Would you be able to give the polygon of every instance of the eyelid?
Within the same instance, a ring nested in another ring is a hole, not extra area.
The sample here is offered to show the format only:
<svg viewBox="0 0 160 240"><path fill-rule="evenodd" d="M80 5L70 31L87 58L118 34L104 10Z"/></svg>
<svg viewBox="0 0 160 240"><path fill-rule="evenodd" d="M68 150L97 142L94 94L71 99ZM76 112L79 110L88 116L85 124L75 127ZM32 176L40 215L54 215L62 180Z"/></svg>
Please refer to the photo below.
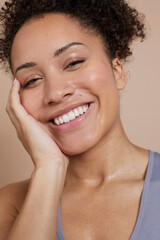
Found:
<svg viewBox="0 0 160 240"><path fill-rule="evenodd" d="M76 63L76 62L78 63L70 67L73 67L77 65L78 64L85 62L85 59L83 58L74 58L68 61L66 61L64 69L65 71L68 67L69 69L69 67L72 63Z"/></svg>
<svg viewBox="0 0 160 240"><path fill-rule="evenodd" d="M33 83L43 78L41 77L36 77L31 79L27 81L25 81L27 82L23 84L22 89L24 89L31 85Z"/></svg>

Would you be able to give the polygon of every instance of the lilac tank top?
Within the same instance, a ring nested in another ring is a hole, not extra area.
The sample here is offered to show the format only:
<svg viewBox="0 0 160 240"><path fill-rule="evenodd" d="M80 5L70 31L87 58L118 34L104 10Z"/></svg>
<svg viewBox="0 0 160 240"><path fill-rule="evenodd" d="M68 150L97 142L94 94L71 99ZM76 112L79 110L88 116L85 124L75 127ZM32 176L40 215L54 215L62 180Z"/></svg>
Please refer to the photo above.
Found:
<svg viewBox="0 0 160 240"><path fill-rule="evenodd" d="M160 153L154 152L150 150L149 159L146 175L144 183L142 195L139 212L137 221L133 232L129 240L160 240ZM60 212L60 204L59 207L58 219L57 228L57 236L56 240L65 240L62 230Z"/></svg>

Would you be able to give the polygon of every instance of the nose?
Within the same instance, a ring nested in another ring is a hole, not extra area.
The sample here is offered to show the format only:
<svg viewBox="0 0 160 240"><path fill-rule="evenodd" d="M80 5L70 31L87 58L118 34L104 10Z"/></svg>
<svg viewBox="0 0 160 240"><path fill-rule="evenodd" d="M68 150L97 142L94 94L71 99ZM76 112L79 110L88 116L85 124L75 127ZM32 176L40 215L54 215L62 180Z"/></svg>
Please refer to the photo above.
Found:
<svg viewBox="0 0 160 240"><path fill-rule="evenodd" d="M47 79L46 78L44 89L44 103L46 104L50 104L63 102L66 98L71 96L74 94L75 90L75 86L72 82L71 80L64 79L60 78L56 78L56 80L53 76Z"/></svg>

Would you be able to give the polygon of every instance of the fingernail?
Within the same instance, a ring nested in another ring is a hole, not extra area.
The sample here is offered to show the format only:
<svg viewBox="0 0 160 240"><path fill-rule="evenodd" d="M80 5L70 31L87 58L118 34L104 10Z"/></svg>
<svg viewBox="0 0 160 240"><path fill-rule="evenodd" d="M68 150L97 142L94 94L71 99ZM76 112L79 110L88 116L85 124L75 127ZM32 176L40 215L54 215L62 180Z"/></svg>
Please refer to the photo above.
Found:
<svg viewBox="0 0 160 240"><path fill-rule="evenodd" d="M15 79L17 78L15 78L12 83L13 86L17 80Z"/></svg>

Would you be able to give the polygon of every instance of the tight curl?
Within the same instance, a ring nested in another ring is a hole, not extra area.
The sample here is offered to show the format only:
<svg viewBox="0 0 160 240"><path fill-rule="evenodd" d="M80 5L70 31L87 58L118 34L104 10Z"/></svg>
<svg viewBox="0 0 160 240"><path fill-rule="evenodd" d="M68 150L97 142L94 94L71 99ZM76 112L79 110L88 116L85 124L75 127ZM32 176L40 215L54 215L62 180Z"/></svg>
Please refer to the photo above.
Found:
<svg viewBox="0 0 160 240"><path fill-rule="evenodd" d="M131 44L135 39L140 38L142 42L145 38L144 17L136 11L137 10L129 6L125 0L30 0L10 0L5 2L4 6L1 8L0 15L1 28L0 31L0 63L11 68L11 62L10 55L13 41L16 34L25 22L35 17L40 17L47 13L63 13L79 21L81 25L90 30L94 31L94 33L100 35L104 41L108 53L111 59L118 58L125 61L128 57L132 55Z"/></svg>

